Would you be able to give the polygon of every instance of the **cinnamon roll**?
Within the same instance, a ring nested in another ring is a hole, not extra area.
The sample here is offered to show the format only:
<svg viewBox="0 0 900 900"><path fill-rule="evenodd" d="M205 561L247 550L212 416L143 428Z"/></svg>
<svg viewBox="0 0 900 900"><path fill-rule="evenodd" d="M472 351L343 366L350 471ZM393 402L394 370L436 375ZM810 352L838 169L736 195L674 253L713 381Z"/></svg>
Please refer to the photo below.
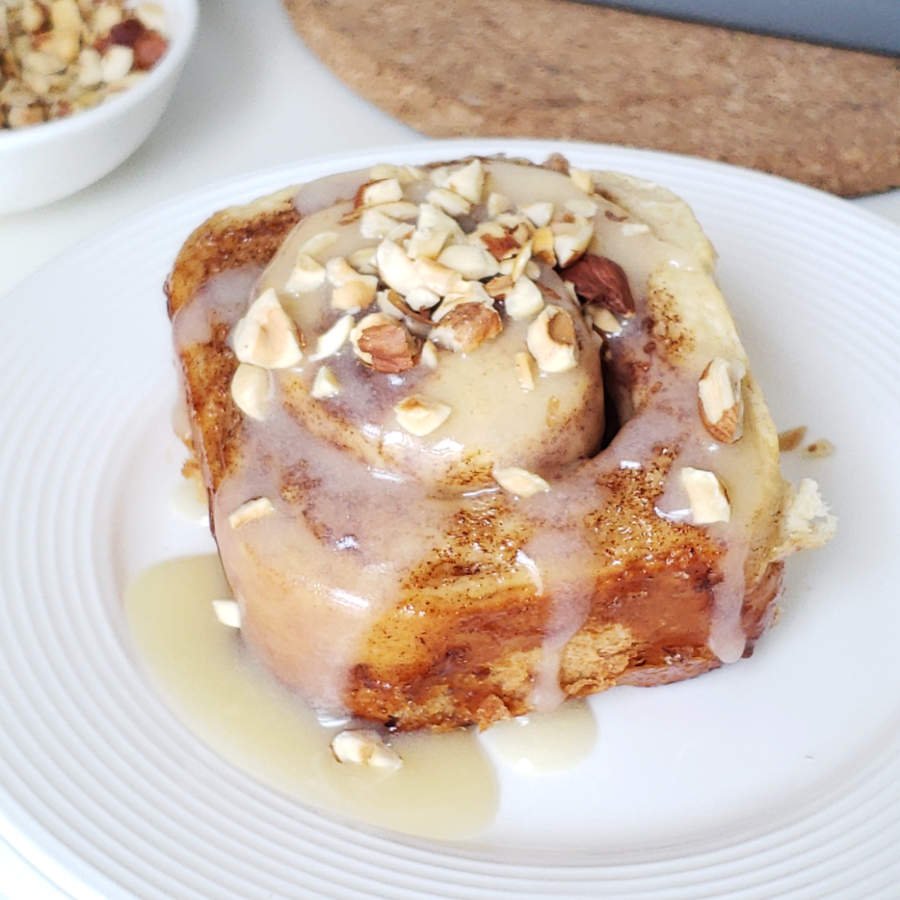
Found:
<svg viewBox="0 0 900 900"><path fill-rule="evenodd" d="M747 656L773 616L786 554L827 541L835 524L811 480L793 489L780 474L777 433L713 274L715 253L685 202L657 185L616 173L574 170L560 157L541 165L502 158L469 158L425 167L382 165L309 183L212 216L187 239L167 282L168 305L192 428L191 444L209 494L210 520L227 576L240 603L243 639L277 676L325 714L346 713L400 730L480 725L623 684L660 684L693 676Z"/></svg>

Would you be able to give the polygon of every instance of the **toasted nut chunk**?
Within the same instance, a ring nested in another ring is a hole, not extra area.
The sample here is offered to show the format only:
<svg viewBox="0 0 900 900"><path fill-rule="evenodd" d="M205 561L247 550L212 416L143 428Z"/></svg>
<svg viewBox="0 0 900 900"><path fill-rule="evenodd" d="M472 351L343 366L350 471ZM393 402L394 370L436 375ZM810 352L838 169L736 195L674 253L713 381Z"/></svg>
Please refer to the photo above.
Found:
<svg viewBox="0 0 900 900"><path fill-rule="evenodd" d="M315 290L323 285L326 277L326 269L309 254L299 253L290 275L285 285L285 290L294 294L299 294Z"/></svg>
<svg viewBox="0 0 900 900"><path fill-rule="evenodd" d="M569 168L569 176L575 185L587 194L592 194L594 191L593 175L588 171L575 168Z"/></svg>
<svg viewBox="0 0 900 900"><path fill-rule="evenodd" d="M338 234L333 231L325 231L317 234L308 239L299 249L299 253L309 255L314 257L319 256L329 250L338 239Z"/></svg>
<svg viewBox="0 0 900 900"><path fill-rule="evenodd" d="M146 30L140 20L128 14L122 21L111 28L108 36L111 43L131 47L133 47L139 35Z"/></svg>
<svg viewBox="0 0 900 900"><path fill-rule="evenodd" d="M134 56L134 65L136 70L145 71L153 67L165 53L168 47L168 41L160 33L150 30L144 30L136 39L133 46Z"/></svg>
<svg viewBox="0 0 900 900"><path fill-rule="evenodd" d="M439 359L437 349L430 340L426 340L423 345L420 355L420 363L431 369L436 369L439 364Z"/></svg>
<svg viewBox="0 0 900 900"><path fill-rule="evenodd" d="M828 457L834 453L835 447L832 442L824 438L820 438L805 446L802 452L802 457L810 459Z"/></svg>
<svg viewBox="0 0 900 900"><path fill-rule="evenodd" d="M554 246L554 236L550 227L539 227L532 236L531 245L533 257L549 266L556 266L557 262Z"/></svg>
<svg viewBox="0 0 900 900"><path fill-rule="evenodd" d="M300 362L303 356L300 344L301 339L297 327L282 307L274 290L269 288L253 302L245 315L235 326L233 337L234 353L240 361L269 369L287 368Z"/></svg>
<svg viewBox="0 0 900 900"><path fill-rule="evenodd" d="M741 362L730 362L716 356L706 367L698 383L698 391L700 415L706 429L715 440L724 443L734 443L742 436L743 426L743 403L741 385L745 369Z"/></svg>
<svg viewBox="0 0 900 900"><path fill-rule="evenodd" d="M115 44L108 48L102 56L101 63L101 69L104 82L109 83L118 81L126 76L131 70L134 63L134 52L131 47Z"/></svg>
<svg viewBox="0 0 900 900"><path fill-rule="evenodd" d="M554 203L545 201L543 202L537 202L521 208L521 210L534 225L539 228L549 224L553 216L554 208Z"/></svg>
<svg viewBox="0 0 900 900"><path fill-rule="evenodd" d="M403 196L403 190L397 178L387 178L380 180L376 180L365 183L359 188L354 199L354 207L371 207L401 200Z"/></svg>
<svg viewBox="0 0 900 900"><path fill-rule="evenodd" d="M699 525L730 521L730 504L720 481L713 472L684 466L680 471L680 481L688 496L693 524Z"/></svg>
<svg viewBox="0 0 900 900"><path fill-rule="evenodd" d="M563 268L570 266L586 251L593 237L593 226L582 218L578 217L575 222L557 222L550 226L553 233L553 248L559 266Z"/></svg>
<svg viewBox="0 0 900 900"><path fill-rule="evenodd" d="M317 339L315 351L311 358L315 360L320 360L336 353L343 345L348 338L354 326L354 320L352 315L345 315L340 318L325 332Z"/></svg>
<svg viewBox="0 0 900 900"><path fill-rule="evenodd" d="M399 319L413 335L419 338L426 336L431 329L431 318L428 310L415 310L404 300L403 295L389 288L385 291L379 291L377 304L379 309L393 319ZM417 289L407 296L413 297L420 293L427 293L424 288L415 288Z"/></svg>
<svg viewBox="0 0 900 900"><path fill-rule="evenodd" d="M377 275L377 270L375 260L376 246L370 246L361 248L353 252L348 258L349 264L360 273L366 275Z"/></svg>
<svg viewBox="0 0 900 900"><path fill-rule="evenodd" d="M385 771L396 771L403 766L402 758L393 749L385 745L379 733L371 729L354 729L340 732L332 739L331 748L335 758L341 763L348 763Z"/></svg>
<svg viewBox="0 0 900 900"><path fill-rule="evenodd" d="M414 231L414 227L411 223L405 222L398 222L398 224L387 233L387 238L401 245L407 241Z"/></svg>
<svg viewBox="0 0 900 900"><path fill-rule="evenodd" d="M478 280L491 277L497 273L498 269L496 260L491 254L479 247L473 245L457 244L446 247L437 258L439 263L458 272L465 278L471 280Z"/></svg>
<svg viewBox="0 0 900 900"><path fill-rule="evenodd" d="M438 187L445 187L450 174L450 167L446 165L435 167L429 170L429 177L432 183Z"/></svg>
<svg viewBox="0 0 900 900"><path fill-rule="evenodd" d="M445 188L433 188L426 196L427 201L434 206L438 207L446 213L453 217L467 215L471 209L471 203L459 194Z"/></svg>
<svg viewBox="0 0 900 900"><path fill-rule="evenodd" d="M311 392L311 396L316 399L327 399L332 398L340 393L341 386L337 378L331 369L326 365L322 365L318 370L312 384Z"/></svg>
<svg viewBox="0 0 900 900"><path fill-rule="evenodd" d="M402 294L407 294L415 288L420 287L423 283L416 266L399 244L386 238L379 245L376 251L376 263L382 280L390 287Z"/></svg>
<svg viewBox="0 0 900 900"><path fill-rule="evenodd" d="M496 216L496 222L508 230L519 230L523 240L531 233L532 229L528 222L528 217L519 212L509 212Z"/></svg>
<svg viewBox="0 0 900 900"><path fill-rule="evenodd" d="M379 290L376 295L376 303L379 313L390 319L399 320L403 320L405 316L405 311L401 308L401 304L397 303L397 297L402 301L401 295L391 289ZM354 336L351 332L351 342Z"/></svg>
<svg viewBox="0 0 900 900"><path fill-rule="evenodd" d="M569 313L557 306L548 305L528 327L527 336L527 346L542 372L557 373L567 371L575 367L577 362L575 333L573 323Z"/></svg>
<svg viewBox="0 0 900 900"><path fill-rule="evenodd" d="M496 482L506 491L520 497L527 498L539 493L550 491L548 482L536 474L519 467L504 468L494 469L492 474Z"/></svg>
<svg viewBox="0 0 900 900"><path fill-rule="evenodd" d="M237 629L241 629L241 614L239 605L236 600L226 599L214 599L212 602L213 611L218 621L227 627Z"/></svg>
<svg viewBox="0 0 900 900"><path fill-rule="evenodd" d="M79 55L80 45L80 28L71 29L53 28L55 29L40 36L41 40L40 45L42 51L58 58L68 65L74 61Z"/></svg>
<svg viewBox="0 0 900 900"><path fill-rule="evenodd" d="M520 252L515 258L509 274L514 280L518 280L523 274L527 266L531 259L532 251L532 246L530 241L525 244Z"/></svg>
<svg viewBox="0 0 900 900"><path fill-rule="evenodd" d="M7 123L12 128L19 128L37 124L45 120L44 108L35 105L33 106L23 106L11 108L7 116Z"/></svg>
<svg viewBox="0 0 900 900"><path fill-rule="evenodd" d="M497 192L491 192L488 197L486 205L487 212L490 217L494 217L508 210L511 206L511 201L507 196Z"/></svg>
<svg viewBox="0 0 900 900"><path fill-rule="evenodd" d="M796 449L802 442L807 431L806 426L800 426L783 431L778 434L779 452L790 452Z"/></svg>
<svg viewBox="0 0 900 900"><path fill-rule="evenodd" d="M430 336L435 343L457 352L471 352L483 343L496 337L502 329L502 323L499 315L494 309L477 302L469 302L458 305L443 317L439 325L432 330Z"/></svg>
<svg viewBox="0 0 900 900"><path fill-rule="evenodd" d="M624 316L631 315L635 310L635 303L624 269L611 259L588 252L580 259L564 268L561 274L563 278L572 282L578 294L586 304L600 304L615 315Z"/></svg>
<svg viewBox="0 0 900 900"><path fill-rule="evenodd" d="M543 296L537 285L529 278L522 276L514 284L511 290L506 294L505 301L506 314L515 320L523 320L530 319L541 311L544 305Z"/></svg>
<svg viewBox="0 0 900 900"><path fill-rule="evenodd" d="M622 325L619 321L608 309L598 306L590 306L586 308L586 313L593 328L600 333L610 335L616 335L622 332Z"/></svg>
<svg viewBox="0 0 900 900"><path fill-rule="evenodd" d="M471 203L476 204L481 201L484 184L484 172L482 163L480 159L474 159L465 165L450 172L445 185L448 188L463 197Z"/></svg>
<svg viewBox="0 0 900 900"><path fill-rule="evenodd" d="M493 303L491 298L480 282L463 282L464 290L447 294L438 306L431 313L431 319L436 324L442 321L445 316L452 310L461 305L471 303L478 303L493 309Z"/></svg>
<svg viewBox="0 0 900 900"><path fill-rule="evenodd" d="M341 286L350 282L371 278L373 276L363 276L351 266L345 257L342 256L329 259L325 265L325 269L328 280L333 286Z"/></svg>
<svg viewBox="0 0 900 900"><path fill-rule="evenodd" d="M354 345L360 359L378 372L395 374L412 368L416 363L418 352L418 343L401 322L389 319L385 322L362 327L362 321L358 327L359 331Z"/></svg>
<svg viewBox="0 0 900 900"><path fill-rule="evenodd" d="M33 51L26 54L23 60L24 69L28 72L40 75L53 75L58 73L65 69L66 63L57 56L51 53L40 51Z"/></svg>
<svg viewBox="0 0 900 900"><path fill-rule="evenodd" d="M492 279L485 284L485 288L490 297L497 299L504 299L512 288L514 283L511 275L500 275Z"/></svg>
<svg viewBox="0 0 900 900"><path fill-rule="evenodd" d="M360 232L363 237L369 239L381 239L387 237L400 223L395 219L387 214L379 207L365 209L360 218Z"/></svg>
<svg viewBox="0 0 900 900"><path fill-rule="evenodd" d="M335 309L350 312L359 310L369 306L374 299L376 292L377 280L372 277L372 281L352 281L333 289L331 297L331 306Z"/></svg>
<svg viewBox="0 0 900 900"><path fill-rule="evenodd" d="M428 312L413 309L402 295L390 288L377 294L377 304L380 310L392 318L403 320L412 333L418 335L428 333L432 324ZM422 295L429 294L428 303L437 303L439 299L425 288L413 290L408 297L412 297L418 302L426 302L426 298Z"/></svg>
<svg viewBox="0 0 900 900"><path fill-rule="evenodd" d="M504 260L516 256L523 244L513 232L496 225L496 229L483 228L477 235L478 239L496 260ZM490 226L496 223L489 223Z"/></svg>
<svg viewBox="0 0 900 900"><path fill-rule="evenodd" d="M325 267L328 279L336 287L332 293L331 304L333 308L347 311L356 310L366 307L374 300L378 282L377 276L371 275L364 275L353 269L343 256L328 260Z"/></svg>
<svg viewBox="0 0 900 900"><path fill-rule="evenodd" d="M466 282L459 272L443 264L427 258L421 258L415 261L415 270L422 286L439 295L445 295L449 293L463 291L466 287Z"/></svg>
<svg viewBox="0 0 900 900"><path fill-rule="evenodd" d="M363 317L350 332L350 340L357 357L367 364L371 365L372 360L371 355L360 350L359 345L359 339L363 332L368 328L396 321L400 317L399 310L396 315L383 312L371 313ZM385 292L379 292L379 295L387 293Z"/></svg>
<svg viewBox="0 0 900 900"><path fill-rule="evenodd" d="M441 402L430 400L420 395L412 395L394 406L394 410L398 423L405 431L416 436L424 436L430 434L442 425L449 417L452 411L451 407Z"/></svg>
<svg viewBox="0 0 900 900"><path fill-rule="evenodd" d="M386 215L402 223L412 223L417 219L419 212L419 208L417 204L406 201L395 201L378 206L377 209Z"/></svg>
<svg viewBox="0 0 900 900"><path fill-rule="evenodd" d="M458 222L436 206L430 203L421 203L419 209L419 215L416 225L416 229L431 229L445 232L453 237L462 237L463 233Z"/></svg>
<svg viewBox="0 0 900 900"><path fill-rule="evenodd" d="M432 259L438 257L450 237L450 232L445 229L427 227L423 228L416 228L410 237L406 249L407 254L413 259L426 257Z"/></svg>
<svg viewBox="0 0 900 900"><path fill-rule="evenodd" d="M85 48L80 52L78 60L78 83L84 87L95 87L101 83L103 79L100 54L93 48Z"/></svg>
<svg viewBox="0 0 900 900"><path fill-rule="evenodd" d="M415 288L406 295L405 301L408 307L415 311L420 311L424 309L429 309L437 305L440 301L440 296L434 292L425 287Z"/></svg>
<svg viewBox="0 0 900 900"><path fill-rule="evenodd" d="M248 501L241 505L228 516L228 523L232 529L236 529L248 523L270 515L275 512L275 508L269 499L265 497L260 497Z"/></svg>
<svg viewBox="0 0 900 900"><path fill-rule="evenodd" d="M517 379L521 387L525 391L532 391L535 386L536 370L533 357L527 352L523 351L515 354L515 366Z"/></svg>
<svg viewBox="0 0 900 900"><path fill-rule="evenodd" d="M264 419L267 414L271 391L270 376L266 369L247 363L240 363L235 371L231 381L230 392L233 400L237 407L246 415L253 419L260 420Z"/></svg>

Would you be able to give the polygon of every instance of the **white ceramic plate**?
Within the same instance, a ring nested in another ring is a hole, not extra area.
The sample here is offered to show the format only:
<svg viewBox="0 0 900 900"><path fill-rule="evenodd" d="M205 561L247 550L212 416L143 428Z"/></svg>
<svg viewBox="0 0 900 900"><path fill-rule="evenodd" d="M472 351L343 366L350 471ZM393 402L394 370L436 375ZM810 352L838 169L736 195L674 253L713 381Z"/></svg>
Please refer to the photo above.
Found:
<svg viewBox="0 0 900 900"><path fill-rule="evenodd" d="M900 240L896 229L832 197L774 178L709 162L620 148L504 141L430 143L299 164L211 187L150 211L61 257L5 299L0 419L0 602L0 824L3 838L54 883L73 896L248 897L375 894L383 897L596 896L886 896L900 884L900 558L898 543L900 411ZM560 148L579 166L620 169L664 183L688 199L721 253L720 278L780 428L803 424L837 444L835 456L802 466L819 480L841 518L840 535L828 549L791 561L783 619L750 660L687 683L656 689L620 688L593 700L601 734L591 758L564 774L533 779L501 771L501 808L493 828L473 842L448 846L378 833L316 813L237 771L190 734L153 691L131 655L119 600L130 577L151 562L211 547L209 536L171 514L167 499L182 455L168 427L175 377L161 285L180 242L212 210L327 173L383 161L414 162L502 150L539 159Z"/></svg>

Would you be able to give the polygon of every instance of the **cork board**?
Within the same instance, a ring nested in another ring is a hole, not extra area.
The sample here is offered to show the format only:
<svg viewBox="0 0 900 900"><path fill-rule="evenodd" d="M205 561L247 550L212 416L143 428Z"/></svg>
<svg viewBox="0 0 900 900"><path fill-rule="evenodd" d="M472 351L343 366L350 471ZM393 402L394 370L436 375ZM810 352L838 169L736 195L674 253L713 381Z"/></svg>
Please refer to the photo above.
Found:
<svg viewBox="0 0 900 900"><path fill-rule="evenodd" d="M900 186L900 61L890 57L821 46L559 0L390 0L283 0L296 29L308 45L350 87L407 124L431 136L507 136L581 140L637 146L708 157L777 174L849 197Z"/></svg>

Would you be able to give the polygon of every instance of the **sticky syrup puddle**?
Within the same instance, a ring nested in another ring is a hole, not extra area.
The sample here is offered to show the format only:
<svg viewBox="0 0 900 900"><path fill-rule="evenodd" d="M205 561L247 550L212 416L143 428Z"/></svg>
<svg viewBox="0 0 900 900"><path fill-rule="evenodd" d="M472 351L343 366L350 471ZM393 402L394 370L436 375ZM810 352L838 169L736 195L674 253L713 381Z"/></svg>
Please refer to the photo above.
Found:
<svg viewBox="0 0 900 900"><path fill-rule="evenodd" d="M299 698L278 683L244 649L238 632L219 623L210 601L232 596L217 555L209 554L164 561L140 573L125 593L125 610L135 648L151 678L190 729L233 765L305 804L385 828L422 837L452 840L476 836L494 820L499 804L499 781L486 746L500 763L520 774L535 775L565 771L587 756L595 744L596 726L591 710L584 702L569 702L556 711L499 723L480 737L474 729L441 734L403 734L389 739L405 763L399 771L388 773L336 762L329 745L341 727L325 727Z"/></svg>

